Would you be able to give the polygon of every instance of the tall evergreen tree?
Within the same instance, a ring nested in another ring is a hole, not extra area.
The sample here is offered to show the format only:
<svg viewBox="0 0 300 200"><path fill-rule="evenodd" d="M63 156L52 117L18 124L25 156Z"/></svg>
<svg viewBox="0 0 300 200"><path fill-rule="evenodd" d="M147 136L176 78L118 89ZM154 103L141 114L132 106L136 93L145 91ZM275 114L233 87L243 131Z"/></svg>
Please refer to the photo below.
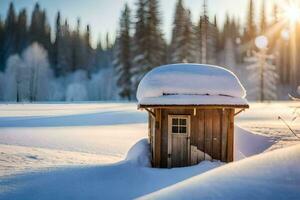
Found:
<svg viewBox="0 0 300 200"><path fill-rule="evenodd" d="M115 50L115 59L114 61L115 69L117 73L117 84L120 88L119 95L123 98L130 100L132 95L131 92L131 81L130 79L131 75L130 73L132 65L131 46L130 26L131 22L130 15L130 10L127 4L126 4L121 16L120 23L119 34L118 32L117 42Z"/></svg>
<svg viewBox="0 0 300 200"><path fill-rule="evenodd" d="M49 51L51 46L51 32L50 27L47 22L47 19L45 9L43 12L40 8L40 6L37 2L32 13L30 26L29 29L30 41L31 43L36 42L37 42L42 45L45 49Z"/></svg>
<svg viewBox="0 0 300 200"><path fill-rule="evenodd" d="M4 57L4 24L0 16L0 72L3 68L4 70L4 62L5 64Z"/></svg>
<svg viewBox="0 0 300 200"><path fill-rule="evenodd" d="M147 33L146 38L146 45L147 47L146 58L148 61L149 65L149 69L151 69L164 63L165 63L166 59L166 46L165 42L163 38L163 34L160 27L161 24L158 0L147 0L146 8L146 29Z"/></svg>
<svg viewBox="0 0 300 200"><path fill-rule="evenodd" d="M1 69L0 70L3 70L5 65L5 63L7 59L10 55L14 54L17 52L16 43L16 35L17 25L16 21L17 21L16 17L15 10L13 3L11 2L9 6L9 11L8 9L7 16L5 21L4 30L5 30L4 35L3 54L3 59L1 59L3 63L1 65L3 68Z"/></svg>
<svg viewBox="0 0 300 200"><path fill-rule="evenodd" d="M59 48L61 48L62 38L62 31L61 20L61 16L60 12L58 12L56 17L55 30L55 39L53 47L52 58L52 63L54 67L55 75L58 76L60 75L59 62L59 54L60 54L62 49Z"/></svg>
<svg viewBox="0 0 300 200"><path fill-rule="evenodd" d="M194 29L193 25L191 21L190 11L185 9L183 5L182 0L178 0L176 7L175 16L173 26L172 36L171 47L171 62L175 63L186 62L194 62L195 60L194 51L195 53L194 44Z"/></svg>
<svg viewBox="0 0 300 200"><path fill-rule="evenodd" d="M253 39L256 35L255 17L254 14L254 5L253 0L249 0L248 12L247 17L247 22L245 31L244 36L244 41L247 42Z"/></svg>
<svg viewBox="0 0 300 200"><path fill-rule="evenodd" d="M144 74L148 71L147 69L149 65L148 61L146 59L147 46L146 44L147 40L146 21L146 0L138 0L137 5L137 9L135 17L136 18L135 27L135 31L133 39L133 64L131 72L132 76L133 91L134 93L137 88L138 84Z"/></svg>
<svg viewBox="0 0 300 200"><path fill-rule="evenodd" d="M207 14L207 8L206 1L204 1L203 6L203 13L200 17L196 33L196 37L197 49L198 49L196 57L197 57L197 62L201 63L216 64L217 60L217 48L218 42L217 44L218 31L217 27L209 21L209 18Z"/></svg>
<svg viewBox="0 0 300 200"><path fill-rule="evenodd" d="M27 21L27 16L26 11L24 8L19 14L17 22L16 40L16 44L17 52L20 53L27 47L29 43L28 38Z"/></svg>
<svg viewBox="0 0 300 200"><path fill-rule="evenodd" d="M262 2L261 9L260 24L260 32L262 35L265 31L267 25L266 22L266 16L265 11L266 13L265 8L265 1L263 0Z"/></svg>

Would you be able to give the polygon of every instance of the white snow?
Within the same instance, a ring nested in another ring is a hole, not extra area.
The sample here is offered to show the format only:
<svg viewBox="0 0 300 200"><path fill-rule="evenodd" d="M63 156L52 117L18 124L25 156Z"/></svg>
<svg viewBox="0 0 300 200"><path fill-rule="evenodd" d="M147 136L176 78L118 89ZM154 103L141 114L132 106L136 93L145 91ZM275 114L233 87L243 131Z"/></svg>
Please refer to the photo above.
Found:
<svg viewBox="0 0 300 200"><path fill-rule="evenodd" d="M136 111L136 103L96 103L74 104L0 104L0 199L43 199L130 199L142 197L161 190L165 188L169 189L187 181L200 178L200 182L196 181L191 185L198 193L188 199L197 198L205 193L202 187L206 189L203 183L211 184L212 188L208 194L217 195L218 199L226 197L234 199L243 199L244 195L258 199L251 195L261 194L262 198L274 191L293 197L295 186L299 185L299 169L291 165L299 166L299 149L287 150L288 153L275 152L270 158L261 157L257 159L254 155L289 146L300 142L277 118L278 114L286 119L293 129L299 134L300 125L297 121L291 122L294 106L299 106L298 102L288 103L277 102L270 104L251 103L250 110L238 116L236 124L243 128L235 127L235 160L244 159L228 165L223 165L219 162L206 161L192 167L168 169L157 169L149 168L149 147L143 138L147 137L147 112ZM295 151L296 159L289 153ZM183 190L180 185L178 193ZM241 195L232 197L232 194ZM278 193L278 198L282 198Z"/></svg>
<svg viewBox="0 0 300 200"><path fill-rule="evenodd" d="M149 101L153 103L155 97L158 97L156 104L159 103L161 97L169 95L184 95L185 100L189 100L187 95L191 95L191 103L198 99L201 103L201 98L209 99L212 96L212 100L221 98L218 96L226 96L235 97L236 99L240 99L240 102L245 102L246 91L245 90L236 76L228 70L221 67L209 65L197 64L173 64L171 65L167 65L155 68L146 74L141 81L138 87L137 94L137 98L140 104L145 103ZM173 104L175 100L171 100ZM180 99L179 103L183 101Z"/></svg>
<svg viewBox="0 0 300 200"><path fill-rule="evenodd" d="M154 97L142 98L139 102L139 104L144 105L248 105L248 103L246 99L242 98L226 96L221 96L217 95L213 96L209 95L163 95L158 97Z"/></svg>
<svg viewBox="0 0 300 200"><path fill-rule="evenodd" d="M184 181L146 196L140 199L170 199L174 200L179 199L241 199L248 200L257 199L299 199L300 193L299 187L300 183L300 172L299 168L300 162L300 144L292 147L281 149L251 157L238 162L231 163L196 176Z"/></svg>

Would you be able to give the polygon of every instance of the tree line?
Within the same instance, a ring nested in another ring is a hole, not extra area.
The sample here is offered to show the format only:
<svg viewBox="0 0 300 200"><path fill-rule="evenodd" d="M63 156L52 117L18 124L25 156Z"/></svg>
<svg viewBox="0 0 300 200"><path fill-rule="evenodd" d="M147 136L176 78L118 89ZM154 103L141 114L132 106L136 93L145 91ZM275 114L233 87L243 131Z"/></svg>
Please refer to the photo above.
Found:
<svg viewBox="0 0 300 200"><path fill-rule="evenodd" d="M270 72L266 71L266 79L270 79L270 84L267 84L265 91L273 95L268 95L270 100L279 98L272 93L281 93L280 89L290 92L294 90L296 85L300 85L300 67L296 64L291 62L291 56L287 53L291 48L290 38L283 38L282 34L288 26L279 26L281 9L274 3L270 18L267 17L265 1L262 1L259 12L256 13L255 5L253 0L249 0L247 6L246 24L240 24L240 19L227 14L223 24L219 24L216 17L209 18L207 5L205 0L203 3L201 15L196 23L192 23L190 10L185 7L183 0L177 0L173 21L172 32L172 37L170 43L167 42L161 29L161 14L158 0L136 0L136 8L133 14L131 9L126 3L120 17L118 32L115 47L114 65L116 69L119 92L120 96L127 99L133 99L139 82L145 73L155 67L163 64L189 62L215 64L223 66L237 73L242 80L250 88L255 84L249 75L258 71L248 70L248 65L254 65L247 61L256 59L246 59L253 56L253 52L258 50L254 42L256 37L260 35L265 35L268 39L268 53L277 58L268 61L270 65L275 66ZM259 23L256 22L256 15L259 15ZM297 45L300 45L300 40L297 40Z"/></svg>
<svg viewBox="0 0 300 200"><path fill-rule="evenodd" d="M228 14L225 17L224 23L219 23L216 16L209 17L207 2L203 1L200 18L194 23L191 19L191 12L184 4L184 0L177 0L174 15L172 27L172 36L170 42L167 41L161 27L161 14L159 6L159 0L136 0L134 10L125 4L120 17L116 40L110 41L107 33L105 42L99 41L95 49L91 45L91 28L88 24L82 32L80 19L77 20L77 24L74 29L70 28L68 21L63 19L60 12L57 13L54 28L54 35L51 35L51 27L48 23L46 11L36 4L31 15L31 20L29 23L25 8L16 14L13 3L9 6L5 20L0 19L0 71L5 72L5 76L9 73L8 66L14 66L12 62L8 62L10 57L17 54L23 63L31 63L26 61L24 54L28 48L35 49L32 44L36 42L39 49L45 49L49 67L54 75L52 82L56 82L52 88L55 94L64 93L58 98L43 98L58 100L75 99L73 92L68 92L68 85L84 79L84 87L73 87L69 91L77 91L73 88L85 88L86 92L85 98L79 99L96 100L109 99L117 93L123 99L135 100L135 93L139 82L146 72L157 66L169 63L194 62L221 65L231 70L237 74L247 87L252 88L250 73L254 73L259 70L248 71L247 66L254 64L248 62L253 55L253 51L258 50L254 43L255 38L260 35L267 35L269 42L267 53L277 58L267 61L276 67L272 69L272 77L277 77L274 73L278 74L278 80L272 79L270 89L277 93L281 88L290 90L300 83L300 66L300 58L293 59L291 55L291 37L282 37L286 27L279 27L281 9L274 3L270 20L266 14L265 1L262 1L261 8L257 14L253 0L248 0L246 23L241 24L239 19ZM296 36L295 47L300 47L300 37ZM105 89L105 83L109 80L110 86ZM108 69L105 73L97 73L103 69ZM91 87L102 91L92 92ZM104 83L100 89L95 85ZM255 19L259 14L259 24ZM270 73L266 71L266 80ZM275 95L270 95L272 99L276 99ZM300 25L297 24L296 30L300 29ZM271 92L267 88L263 91ZM99 94L103 92L108 94Z"/></svg>
<svg viewBox="0 0 300 200"><path fill-rule="evenodd" d="M69 25L68 21L63 19L60 12L57 13L55 27L55 37L51 38L51 27L48 22L46 10L42 9L38 3L36 3L31 14L31 21L29 22L26 9L22 9L19 13L16 13L13 2L11 2L8 9L6 18L4 21L0 19L0 71L4 71L6 66L6 62L10 55L20 54L30 45L35 42L39 43L48 53L49 62L51 67L54 71L56 76L64 76L77 70L86 70L89 74L103 68L111 66L113 42L109 41L109 34L106 35L106 42L103 46L100 39L95 49L91 47L91 28L88 24L82 32L82 29L80 19L78 18L75 30L72 30Z"/></svg>

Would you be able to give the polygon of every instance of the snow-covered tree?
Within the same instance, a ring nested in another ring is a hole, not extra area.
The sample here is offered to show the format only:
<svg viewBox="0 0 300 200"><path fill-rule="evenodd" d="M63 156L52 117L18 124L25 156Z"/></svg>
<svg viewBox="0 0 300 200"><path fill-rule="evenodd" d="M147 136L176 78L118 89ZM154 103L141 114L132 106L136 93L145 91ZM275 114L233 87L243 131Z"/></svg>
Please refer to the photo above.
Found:
<svg viewBox="0 0 300 200"><path fill-rule="evenodd" d="M121 97L130 100L132 95L131 92L132 87L130 78L131 78L132 59L131 52L131 46L130 25L131 22L130 17L130 10L127 3L120 19L120 26L118 36L116 43L115 53L114 57L115 57L114 63L117 76L117 83L119 87L119 93Z"/></svg>
<svg viewBox="0 0 300 200"><path fill-rule="evenodd" d="M23 63L19 55L13 55L9 57L6 64L5 79L4 96L4 100L7 101L19 101L20 99L20 75L19 70Z"/></svg>
<svg viewBox="0 0 300 200"><path fill-rule="evenodd" d="M276 70L276 66L272 64L273 56L271 55L267 55L266 53L267 49L262 49L258 52L253 52L253 56L249 56L245 58L245 61L250 64L247 67L250 73L249 78L249 82L253 83L251 88L249 92L253 94L253 96L254 96L261 101L268 100L276 100L277 98L277 87L278 75Z"/></svg>
<svg viewBox="0 0 300 200"><path fill-rule="evenodd" d="M23 61L26 68L29 71L30 83L29 91L30 95L30 101L43 101L48 100L48 84L52 77L52 72L49 66L48 57L47 51L41 46L38 43L34 43L26 49L24 51L22 55Z"/></svg>

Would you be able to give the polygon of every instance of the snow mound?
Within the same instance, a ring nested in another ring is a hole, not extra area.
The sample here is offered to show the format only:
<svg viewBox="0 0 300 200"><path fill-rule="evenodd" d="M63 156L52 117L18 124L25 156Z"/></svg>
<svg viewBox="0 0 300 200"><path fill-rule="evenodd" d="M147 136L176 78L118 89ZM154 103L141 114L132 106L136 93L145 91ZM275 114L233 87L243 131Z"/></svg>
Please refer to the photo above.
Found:
<svg viewBox="0 0 300 200"><path fill-rule="evenodd" d="M300 183L300 172L299 168L300 162L300 145L277 150L255 156L236 162L225 165L194 177L143 197L142 199L226 199L299 199L300 193L299 187Z"/></svg>
<svg viewBox="0 0 300 200"><path fill-rule="evenodd" d="M147 139L146 138L139 141L134 145L132 146L128 152L125 160L128 161L133 164L140 166L146 167L150 167L151 166L150 155L149 144Z"/></svg>
<svg viewBox="0 0 300 200"><path fill-rule="evenodd" d="M145 75L141 81L138 87L137 92L137 98L140 103L143 99L156 97L160 97L164 95L201 95L224 96L228 96L232 97L243 98L246 96L246 92L244 88L241 84L237 77L230 71L221 67L211 65L197 64L172 64L155 68Z"/></svg>
<svg viewBox="0 0 300 200"><path fill-rule="evenodd" d="M234 142L235 146L234 151L234 160L240 160L263 152L266 150L275 143L274 139L271 139L273 138L262 135L256 134L252 132L247 131L237 126L235 126L235 131Z"/></svg>

